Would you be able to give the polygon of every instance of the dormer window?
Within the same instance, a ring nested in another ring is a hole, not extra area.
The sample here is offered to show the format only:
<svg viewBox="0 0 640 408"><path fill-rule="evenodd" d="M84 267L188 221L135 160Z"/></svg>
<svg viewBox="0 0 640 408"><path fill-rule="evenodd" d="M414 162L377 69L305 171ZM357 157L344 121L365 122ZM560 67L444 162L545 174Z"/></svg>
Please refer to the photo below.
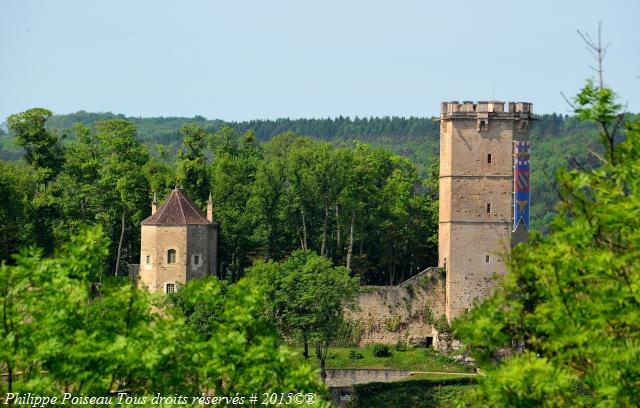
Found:
<svg viewBox="0 0 640 408"><path fill-rule="evenodd" d="M170 264L174 264L176 261L176 250L174 249L169 249L167 253L167 263Z"/></svg>

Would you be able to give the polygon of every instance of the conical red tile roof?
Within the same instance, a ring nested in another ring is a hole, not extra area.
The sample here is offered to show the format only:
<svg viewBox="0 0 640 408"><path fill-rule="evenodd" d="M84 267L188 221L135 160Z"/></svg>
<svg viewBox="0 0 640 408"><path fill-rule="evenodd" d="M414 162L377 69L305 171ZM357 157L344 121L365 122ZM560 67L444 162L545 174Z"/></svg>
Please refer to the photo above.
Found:
<svg viewBox="0 0 640 408"><path fill-rule="evenodd" d="M199 224L212 224L205 215L181 189L174 189L169 196L157 210L157 211L141 223L143 225L176 225Z"/></svg>

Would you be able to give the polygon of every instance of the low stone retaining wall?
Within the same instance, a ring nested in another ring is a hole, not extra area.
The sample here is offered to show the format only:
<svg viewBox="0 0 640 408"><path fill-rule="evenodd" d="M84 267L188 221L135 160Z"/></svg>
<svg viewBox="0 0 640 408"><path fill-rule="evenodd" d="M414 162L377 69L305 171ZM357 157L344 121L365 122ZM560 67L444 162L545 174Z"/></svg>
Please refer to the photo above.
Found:
<svg viewBox="0 0 640 408"><path fill-rule="evenodd" d="M412 371L406 370L376 369L326 369L326 385L331 388L336 387L348 387L357 384L364 384L372 382L387 382L400 380L409 377Z"/></svg>

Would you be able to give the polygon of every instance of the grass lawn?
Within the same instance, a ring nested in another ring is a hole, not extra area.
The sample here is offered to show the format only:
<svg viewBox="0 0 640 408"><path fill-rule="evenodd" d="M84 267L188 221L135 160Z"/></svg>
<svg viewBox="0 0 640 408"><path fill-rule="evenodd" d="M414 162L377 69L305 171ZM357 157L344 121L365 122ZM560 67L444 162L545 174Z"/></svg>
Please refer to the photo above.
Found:
<svg viewBox="0 0 640 408"><path fill-rule="evenodd" d="M472 378L476 376L474 375L453 373L449 374L424 373L423 373L417 372L406 378L399 381L404 381L427 380L440 380L444 379L465 378Z"/></svg>
<svg viewBox="0 0 640 408"><path fill-rule="evenodd" d="M329 348L326 364L327 368L369 368L392 369L401 369L415 371L431 371L457 373L464 373L475 372L474 368L466 364L458 362L429 348L409 348L405 351L396 350L394 346L390 346L391 356L385 357L377 357L373 355L373 345L361 348L337 347Z"/></svg>

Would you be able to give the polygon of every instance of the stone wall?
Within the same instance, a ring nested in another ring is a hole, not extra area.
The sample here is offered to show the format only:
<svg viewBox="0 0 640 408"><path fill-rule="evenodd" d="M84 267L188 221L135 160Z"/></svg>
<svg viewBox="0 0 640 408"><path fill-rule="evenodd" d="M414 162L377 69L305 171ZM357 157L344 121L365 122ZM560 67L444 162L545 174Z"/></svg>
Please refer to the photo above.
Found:
<svg viewBox="0 0 640 408"><path fill-rule="evenodd" d="M433 326L433 322L445 313L445 290L444 281L439 272L439 268L429 268L397 286L364 286L358 300L358 310L347 311L346 317L351 321L354 327L354 336L361 346L373 343L395 344L400 341L405 341L411 344L420 345L426 345L428 341L432 341L437 334Z"/></svg>
<svg viewBox="0 0 640 408"><path fill-rule="evenodd" d="M364 384L374 382L387 382L400 380L409 377L412 371L404 370L382 369L326 369L325 371L327 376L324 383L329 387L346 387L358 384Z"/></svg>
<svg viewBox="0 0 640 408"><path fill-rule="evenodd" d="M187 229L186 225L170 226L142 225L141 234L140 283L148 288L150 292L164 291L167 283L185 284L187 280L187 266L188 262L187 245ZM176 251L175 263L169 264L167 258L167 253L170 248Z"/></svg>
<svg viewBox="0 0 640 408"><path fill-rule="evenodd" d="M216 225L195 225L187 225L187 245L188 257L187 280L188 281L210 275L216 276L216 248L217 244L216 240L217 236ZM196 263L196 256L198 261Z"/></svg>
<svg viewBox="0 0 640 408"><path fill-rule="evenodd" d="M148 288L152 292L165 290L167 282L182 286L189 280L216 274L217 254L217 225L188 224L171 226L142 225L141 234L141 254L139 271L140 283ZM167 258L169 249L176 250L176 258L174 263L169 264Z"/></svg>

